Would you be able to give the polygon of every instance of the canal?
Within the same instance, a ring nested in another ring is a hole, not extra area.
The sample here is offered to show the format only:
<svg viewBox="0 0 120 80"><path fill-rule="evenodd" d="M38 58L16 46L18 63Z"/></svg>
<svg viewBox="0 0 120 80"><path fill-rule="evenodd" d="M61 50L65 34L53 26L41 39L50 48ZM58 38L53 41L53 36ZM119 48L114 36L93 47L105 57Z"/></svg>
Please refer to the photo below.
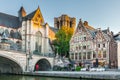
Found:
<svg viewBox="0 0 120 80"><path fill-rule="evenodd" d="M79 79L65 78L57 78L49 77L45 77L31 76L27 76L13 75L0 75L0 80L87 80L85 79Z"/></svg>

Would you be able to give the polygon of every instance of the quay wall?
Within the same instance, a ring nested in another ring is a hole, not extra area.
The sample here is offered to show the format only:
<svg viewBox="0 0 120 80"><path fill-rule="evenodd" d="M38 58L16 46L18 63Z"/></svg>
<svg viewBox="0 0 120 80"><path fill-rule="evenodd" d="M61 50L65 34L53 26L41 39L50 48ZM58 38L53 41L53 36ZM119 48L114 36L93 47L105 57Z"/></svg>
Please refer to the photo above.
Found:
<svg viewBox="0 0 120 80"><path fill-rule="evenodd" d="M86 79L84 78L97 79L105 79L116 80L120 80L120 72L116 71L111 71L97 72L93 72L87 71L83 72L79 71L80 72L70 71L39 71L35 72L27 72L23 73L26 75L39 76L43 76L47 77L45 76L52 77L59 77L74 78L79 78Z"/></svg>

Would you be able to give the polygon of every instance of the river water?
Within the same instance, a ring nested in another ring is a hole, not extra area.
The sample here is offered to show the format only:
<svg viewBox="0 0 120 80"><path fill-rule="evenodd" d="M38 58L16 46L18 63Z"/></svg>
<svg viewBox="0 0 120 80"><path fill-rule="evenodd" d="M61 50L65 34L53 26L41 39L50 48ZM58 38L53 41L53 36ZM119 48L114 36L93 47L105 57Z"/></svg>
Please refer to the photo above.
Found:
<svg viewBox="0 0 120 80"><path fill-rule="evenodd" d="M49 77L45 77L31 76L27 76L13 75L0 75L0 80L87 80L85 79L79 79L65 78L57 78Z"/></svg>

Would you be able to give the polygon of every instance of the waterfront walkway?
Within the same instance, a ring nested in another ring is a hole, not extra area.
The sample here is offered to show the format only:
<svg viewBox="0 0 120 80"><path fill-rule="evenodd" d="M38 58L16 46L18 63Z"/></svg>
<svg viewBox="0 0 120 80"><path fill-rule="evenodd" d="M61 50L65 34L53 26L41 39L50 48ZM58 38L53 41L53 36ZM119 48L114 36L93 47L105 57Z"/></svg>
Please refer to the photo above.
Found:
<svg viewBox="0 0 120 80"><path fill-rule="evenodd" d="M96 72L84 71L86 72L78 71L79 72L73 71L35 71L37 72L33 72L31 73L27 72L24 74L29 75L44 76L60 77L64 77L75 78L86 78L101 79L111 79L120 80L120 72L118 71L110 71Z"/></svg>

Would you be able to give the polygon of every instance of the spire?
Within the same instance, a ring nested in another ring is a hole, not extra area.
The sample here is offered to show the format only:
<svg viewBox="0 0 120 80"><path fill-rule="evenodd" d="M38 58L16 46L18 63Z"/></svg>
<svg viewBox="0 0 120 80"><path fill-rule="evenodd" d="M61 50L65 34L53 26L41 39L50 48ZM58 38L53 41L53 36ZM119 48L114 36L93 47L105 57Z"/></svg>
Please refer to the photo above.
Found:
<svg viewBox="0 0 120 80"><path fill-rule="evenodd" d="M81 18L80 18L78 26L81 27L83 27L83 23Z"/></svg>
<svg viewBox="0 0 120 80"><path fill-rule="evenodd" d="M19 17L25 17L26 16L26 12L23 6L21 6L20 10L18 12Z"/></svg>
<svg viewBox="0 0 120 80"><path fill-rule="evenodd" d="M39 4L37 9L40 9Z"/></svg>

